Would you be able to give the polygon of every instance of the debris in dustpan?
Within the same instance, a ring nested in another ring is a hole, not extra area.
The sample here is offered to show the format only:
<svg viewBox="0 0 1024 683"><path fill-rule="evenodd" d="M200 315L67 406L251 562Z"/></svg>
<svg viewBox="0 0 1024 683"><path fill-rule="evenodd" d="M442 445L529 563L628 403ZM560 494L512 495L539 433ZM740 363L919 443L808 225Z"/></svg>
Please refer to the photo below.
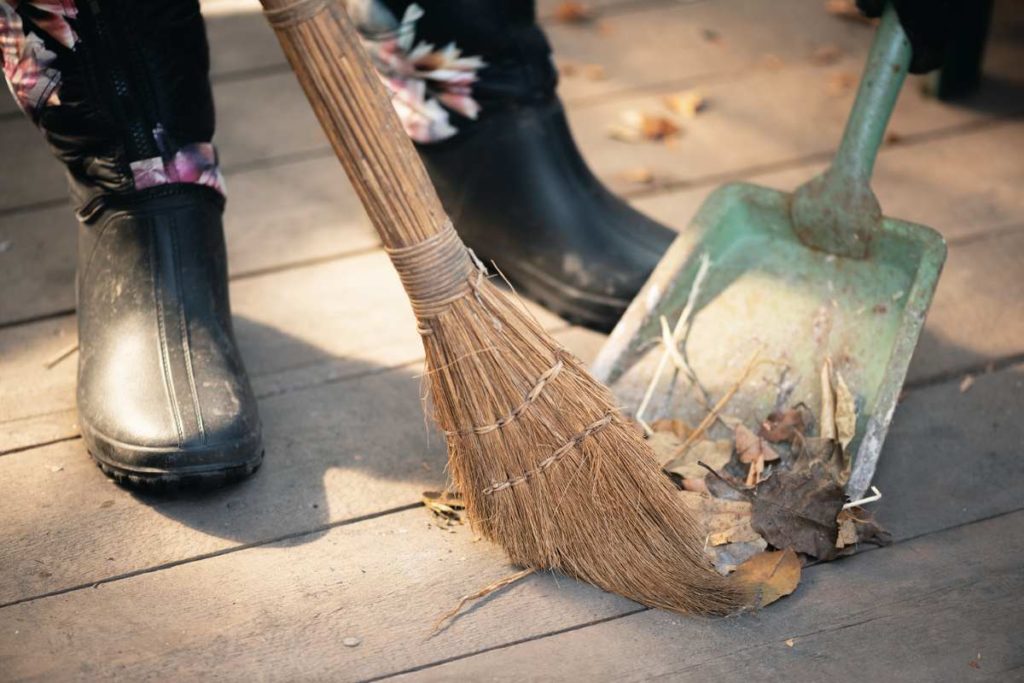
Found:
<svg viewBox="0 0 1024 683"><path fill-rule="evenodd" d="M843 490L851 471L852 454L847 450L855 435L857 411L853 395L840 372L827 360L821 369L821 405L817 416L803 403L771 413L755 428L733 423L731 438L714 439L707 435L708 427L703 421L704 437L693 439L698 431L676 417L651 421L648 439L667 473L681 490L680 495L706 529L706 553L721 574L736 572L736 580L752 584L758 597L755 607L763 606L794 591L799 580L799 564L831 560L854 552L860 543L886 545L891 537L860 504L867 501L848 502ZM720 400L714 408L720 413L725 403ZM710 422L723 415L709 415Z"/></svg>

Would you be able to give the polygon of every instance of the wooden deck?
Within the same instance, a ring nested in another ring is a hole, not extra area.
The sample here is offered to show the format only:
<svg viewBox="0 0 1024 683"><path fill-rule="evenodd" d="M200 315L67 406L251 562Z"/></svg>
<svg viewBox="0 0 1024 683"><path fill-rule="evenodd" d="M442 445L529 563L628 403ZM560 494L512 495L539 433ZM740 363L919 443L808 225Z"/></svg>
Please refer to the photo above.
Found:
<svg viewBox="0 0 1024 683"><path fill-rule="evenodd" d="M1024 680L1024 209L1024 11L1012 0L998 3L983 92L967 104L945 105L922 95L918 78L908 83L893 121L891 142L880 154L875 184L886 213L937 227L950 243L949 259L875 478L885 497L873 507L897 540L893 546L807 570L798 592L757 615L723 620L687 619L648 609L560 576L534 576L476 607L434 638L430 625L460 597L510 572L500 552L463 527L442 531L418 504L421 492L444 482L443 443L425 427L418 395L421 348L407 303L379 246L262 19L248 0L207 0L221 151L230 188L228 231L237 332L261 402L267 449L265 466L251 481L214 494L166 501L132 494L110 483L87 458L74 421L74 356L47 370L46 363L74 342L74 241L61 170L7 99L0 108L0 466L0 680L518 680ZM595 172L646 212L680 229L709 191L724 181L743 178L789 190L824 164L838 139L853 92L829 92L834 73L857 73L872 33L864 27L829 16L818 0L593 0L601 22L580 27L546 23L559 60L604 65L607 79L564 78L561 88L576 136ZM663 94L699 86L711 103L675 146L610 141L605 131L624 109L654 107ZM544 325L586 359L603 339L536 309ZM621 173L643 165L661 179L655 188L628 187ZM815 65L809 55L821 44L837 44L842 54L835 64ZM976 377L968 392L959 389L967 373ZM557 1L540 1L546 17Z"/></svg>

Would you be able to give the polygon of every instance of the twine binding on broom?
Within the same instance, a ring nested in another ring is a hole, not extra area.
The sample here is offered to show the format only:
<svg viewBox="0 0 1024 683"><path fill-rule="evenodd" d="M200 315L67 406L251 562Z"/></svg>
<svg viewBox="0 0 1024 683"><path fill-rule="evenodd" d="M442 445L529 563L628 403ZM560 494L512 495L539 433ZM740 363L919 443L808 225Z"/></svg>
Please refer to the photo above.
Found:
<svg viewBox="0 0 1024 683"><path fill-rule="evenodd" d="M408 295L418 322L418 332L425 337L433 332L427 321L438 316L453 303L473 292L486 275L486 270L480 262L473 257L458 236L449 220L441 231L417 243L404 247L386 249Z"/></svg>
<svg viewBox="0 0 1024 683"><path fill-rule="evenodd" d="M590 424L586 428L574 435L565 443L553 452L550 456L539 462L537 466L517 477L493 484L482 490L484 494L488 495L516 486L541 473L556 463L575 447L592 434L611 423L615 414L615 410L610 410L600 419Z"/></svg>
<svg viewBox="0 0 1024 683"><path fill-rule="evenodd" d="M329 0L299 0L287 6L277 9L264 9L263 14L270 25L276 29L294 26L311 18L320 12L328 8L331 3Z"/></svg>

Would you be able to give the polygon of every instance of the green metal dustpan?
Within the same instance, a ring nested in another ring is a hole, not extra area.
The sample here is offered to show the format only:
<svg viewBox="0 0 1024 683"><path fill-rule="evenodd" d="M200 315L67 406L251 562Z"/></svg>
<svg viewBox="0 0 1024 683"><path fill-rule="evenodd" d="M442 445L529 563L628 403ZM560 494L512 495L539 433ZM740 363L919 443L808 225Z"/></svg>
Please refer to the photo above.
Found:
<svg viewBox="0 0 1024 683"><path fill-rule="evenodd" d="M741 182L724 186L709 196L689 226L673 243L596 358L591 370L612 387L625 411L633 413L644 404L643 420L664 416L682 417L694 425L707 415L709 405L734 388L753 356L760 360L723 411L753 428L773 410L803 402L817 413L821 398L821 368L829 359L854 394L858 413L856 435L849 447L855 455L847 495L860 498L869 484L947 252L942 236L928 227L883 217L869 182L879 145L908 68L911 48L891 6L883 15L840 147L831 168L790 194ZM652 387L651 379L667 356L660 341L670 327L676 331L680 353Z"/></svg>

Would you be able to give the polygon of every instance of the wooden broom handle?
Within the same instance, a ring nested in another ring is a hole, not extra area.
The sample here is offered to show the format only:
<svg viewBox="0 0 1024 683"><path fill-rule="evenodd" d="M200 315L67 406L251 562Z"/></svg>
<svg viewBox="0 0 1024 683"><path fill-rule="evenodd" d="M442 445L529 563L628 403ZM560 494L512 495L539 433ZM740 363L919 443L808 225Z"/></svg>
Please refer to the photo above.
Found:
<svg viewBox="0 0 1024 683"><path fill-rule="evenodd" d="M275 31L282 47L335 151L382 240L388 248L399 248L418 243L440 232L448 220L422 162L402 126L374 66L340 0L261 0L266 18Z"/></svg>

